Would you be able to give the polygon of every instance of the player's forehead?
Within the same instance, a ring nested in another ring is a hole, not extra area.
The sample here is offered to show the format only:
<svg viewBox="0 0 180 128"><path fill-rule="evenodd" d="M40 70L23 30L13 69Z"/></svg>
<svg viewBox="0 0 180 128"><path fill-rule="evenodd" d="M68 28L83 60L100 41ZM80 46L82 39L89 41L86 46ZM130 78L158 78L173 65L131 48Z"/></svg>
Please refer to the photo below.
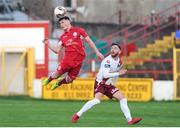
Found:
<svg viewBox="0 0 180 128"><path fill-rule="evenodd" d="M120 50L118 45L113 45L112 44L111 49L119 49Z"/></svg>
<svg viewBox="0 0 180 128"><path fill-rule="evenodd" d="M67 21L64 19L63 19L59 21L59 23L63 23Z"/></svg>
<svg viewBox="0 0 180 128"><path fill-rule="evenodd" d="M70 24L70 21L66 19L63 19L59 21L60 25L61 23L65 23L69 22Z"/></svg>

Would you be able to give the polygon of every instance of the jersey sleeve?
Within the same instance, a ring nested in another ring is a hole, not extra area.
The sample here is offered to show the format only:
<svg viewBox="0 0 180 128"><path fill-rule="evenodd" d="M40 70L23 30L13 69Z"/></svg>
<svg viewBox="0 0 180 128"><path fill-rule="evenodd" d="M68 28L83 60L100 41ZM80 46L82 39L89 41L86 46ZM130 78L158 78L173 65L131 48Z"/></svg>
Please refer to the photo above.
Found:
<svg viewBox="0 0 180 128"><path fill-rule="evenodd" d="M59 46L63 46L63 44L61 40L59 40L58 44Z"/></svg>
<svg viewBox="0 0 180 128"><path fill-rule="evenodd" d="M80 28L80 35L81 37L86 38L88 35L84 29L82 28Z"/></svg>
<svg viewBox="0 0 180 128"><path fill-rule="evenodd" d="M111 66L109 61L109 63L105 61L104 60L101 64L103 73L103 78L112 78L120 76L119 75L119 73L117 72L112 73L114 72L112 72L111 74L110 69Z"/></svg>
<svg viewBox="0 0 180 128"><path fill-rule="evenodd" d="M63 42L62 37L63 36L62 34L59 38L58 45L64 46L64 42L63 44L64 40Z"/></svg>

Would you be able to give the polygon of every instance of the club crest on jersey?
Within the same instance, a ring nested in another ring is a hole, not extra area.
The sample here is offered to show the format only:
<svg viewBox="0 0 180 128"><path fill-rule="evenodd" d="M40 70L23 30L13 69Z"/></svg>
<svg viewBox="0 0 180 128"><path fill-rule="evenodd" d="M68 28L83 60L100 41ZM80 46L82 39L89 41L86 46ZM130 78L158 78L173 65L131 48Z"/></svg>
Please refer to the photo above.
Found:
<svg viewBox="0 0 180 128"><path fill-rule="evenodd" d="M109 59L108 61L107 59L107 63L110 63Z"/></svg>
<svg viewBox="0 0 180 128"><path fill-rule="evenodd" d="M77 32L74 32L73 35L75 38L77 36Z"/></svg>

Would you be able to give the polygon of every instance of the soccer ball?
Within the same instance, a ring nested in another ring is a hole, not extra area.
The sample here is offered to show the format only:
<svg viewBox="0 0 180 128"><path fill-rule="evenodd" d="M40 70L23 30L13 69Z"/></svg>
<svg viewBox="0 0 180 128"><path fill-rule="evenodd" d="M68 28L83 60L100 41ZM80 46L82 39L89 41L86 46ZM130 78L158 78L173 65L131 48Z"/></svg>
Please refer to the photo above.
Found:
<svg viewBox="0 0 180 128"><path fill-rule="evenodd" d="M56 18L60 18L64 16L65 16L66 12L67 12L66 8L62 6L59 6L55 8L54 11L54 15Z"/></svg>

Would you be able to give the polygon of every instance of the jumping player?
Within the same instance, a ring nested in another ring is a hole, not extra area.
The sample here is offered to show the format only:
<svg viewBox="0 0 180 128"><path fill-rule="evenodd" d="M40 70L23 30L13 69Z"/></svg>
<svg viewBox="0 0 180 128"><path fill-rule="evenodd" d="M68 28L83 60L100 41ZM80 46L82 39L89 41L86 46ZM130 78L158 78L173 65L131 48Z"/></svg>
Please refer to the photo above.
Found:
<svg viewBox="0 0 180 128"><path fill-rule="evenodd" d="M52 91L62 84L64 84L71 83L78 75L84 59L85 57L85 48L83 44L83 38L95 52L97 56L101 59L105 58L104 57L98 50L95 45L90 38L83 28L78 27L74 27L71 25L70 18L67 16L63 16L63 17L59 19L59 23L60 27L64 30L64 32L60 37L58 44L58 46L55 46L50 43L49 43L48 39L46 39L42 42L50 48L53 52L58 54L63 47L65 49L65 53L64 57L61 61L56 71L52 73L49 77L42 82L42 85L45 86L54 79L56 79L65 73L67 73L67 75L66 77L62 79L57 81L57 83L53 84L51 88Z"/></svg>
<svg viewBox="0 0 180 128"><path fill-rule="evenodd" d="M129 108L127 104L127 100L124 96L122 92L116 87L115 88L115 84L119 76L125 74L127 70L125 69L121 69L122 65L122 63L120 60L119 56L121 52L121 48L118 44L114 43L111 46L111 48L110 55L108 56L102 61L101 66L96 78L94 86L94 92L95 96L94 99L91 100L86 103L78 112L73 115L72 120L73 123L76 123L78 120L84 113L95 105L100 103L103 96L104 95L105 95L111 99L114 98L118 100L120 104L120 107L124 115L127 120L128 124L135 124L142 120L142 118L132 118L131 115Z"/></svg>

